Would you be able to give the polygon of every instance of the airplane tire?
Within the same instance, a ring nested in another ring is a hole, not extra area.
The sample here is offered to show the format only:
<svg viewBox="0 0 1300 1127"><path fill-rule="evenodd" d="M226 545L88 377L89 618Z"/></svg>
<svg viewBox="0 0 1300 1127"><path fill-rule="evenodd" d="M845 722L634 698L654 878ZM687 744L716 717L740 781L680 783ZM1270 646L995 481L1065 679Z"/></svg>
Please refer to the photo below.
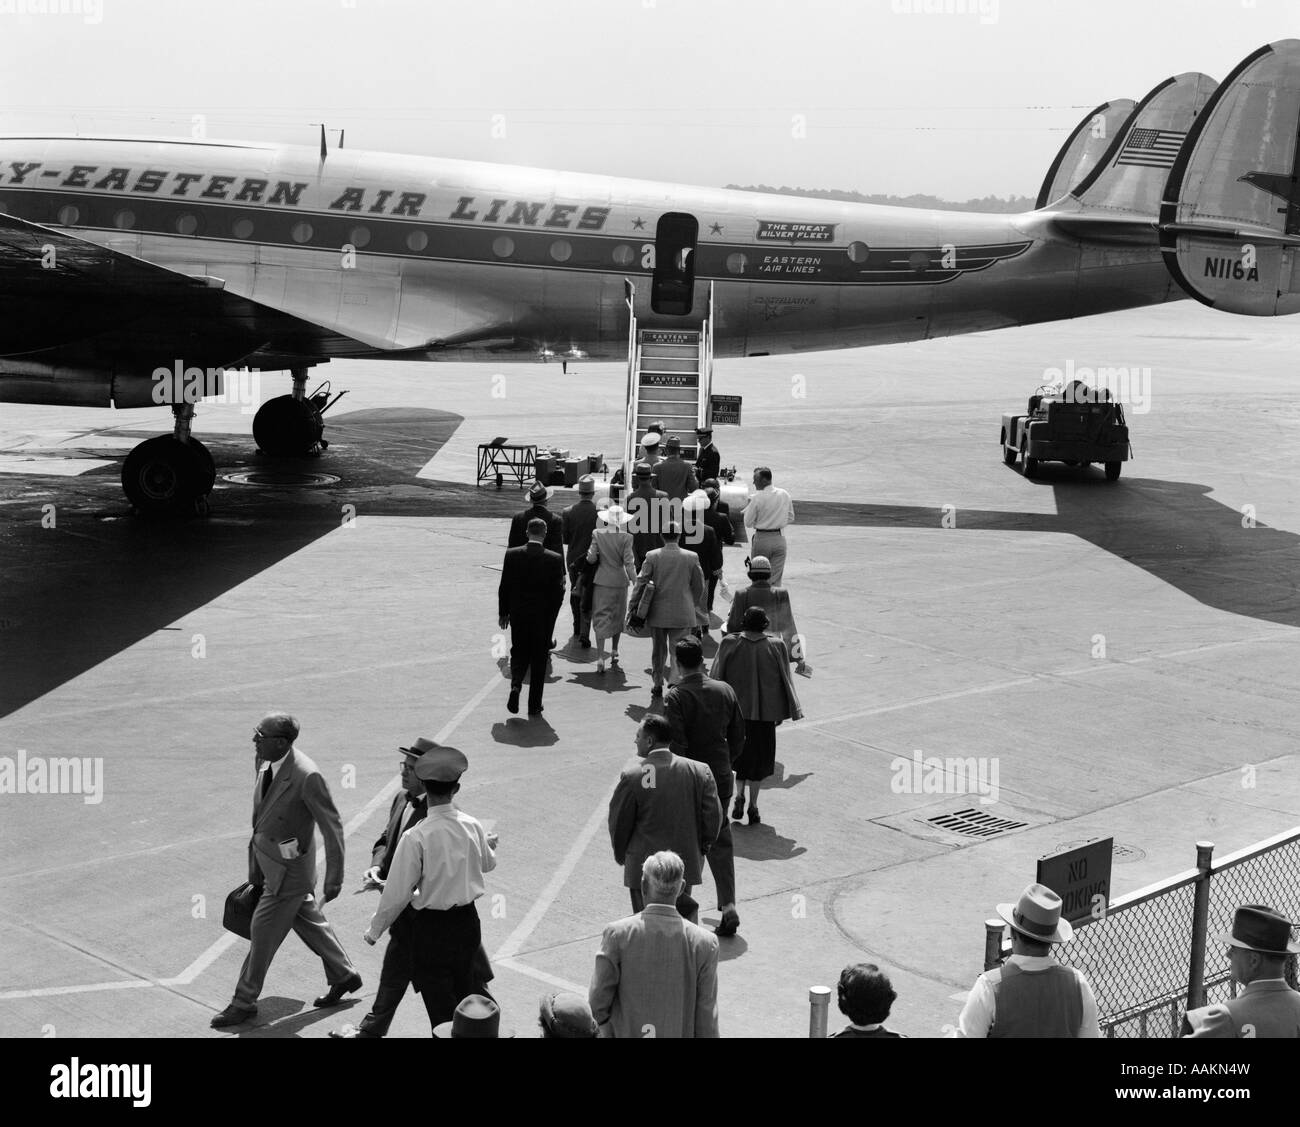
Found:
<svg viewBox="0 0 1300 1127"><path fill-rule="evenodd" d="M122 468L122 487L135 510L142 515L155 516L179 515L193 512L195 504L209 493L215 481L215 464L205 446L195 440L184 443L169 434L149 439L139 444L128 454Z"/></svg>
<svg viewBox="0 0 1300 1127"><path fill-rule="evenodd" d="M1105 462L1105 476L1108 481L1115 481L1119 479L1123 463L1119 461Z"/></svg>
<svg viewBox="0 0 1300 1127"><path fill-rule="evenodd" d="M298 400L289 394L270 399L258 409L253 422L253 433L256 444L262 452L275 456L305 456L313 452L321 442L324 426L320 411L308 400Z"/></svg>

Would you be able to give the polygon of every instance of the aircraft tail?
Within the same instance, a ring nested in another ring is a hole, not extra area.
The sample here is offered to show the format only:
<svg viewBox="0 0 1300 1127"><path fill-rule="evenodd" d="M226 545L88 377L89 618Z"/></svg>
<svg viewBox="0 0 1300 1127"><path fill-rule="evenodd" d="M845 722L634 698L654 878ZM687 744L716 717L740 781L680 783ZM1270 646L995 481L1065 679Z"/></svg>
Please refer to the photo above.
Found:
<svg viewBox="0 0 1300 1127"><path fill-rule="evenodd" d="M1069 136L1050 167L1038 195L1035 207L1041 209L1063 198L1089 174L1105 154L1114 136L1133 111L1137 103L1130 99L1121 99L1102 104L1085 116Z"/></svg>
<svg viewBox="0 0 1300 1127"><path fill-rule="evenodd" d="M1140 101L1113 137L1110 147L1080 184L1070 194L1084 211L1107 213L1115 217L1138 216L1154 221L1158 217L1166 179L1188 134L1216 88L1215 81L1202 74L1188 72L1165 80Z"/></svg>
<svg viewBox="0 0 1300 1127"><path fill-rule="evenodd" d="M1160 246L1170 273L1191 296L1216 308L1249 315L1284 315L1300 311L1300 42L1293 39L1266 45L1242 61L1217 90L1193 126L1169 174L1160 214Z"/></svg>

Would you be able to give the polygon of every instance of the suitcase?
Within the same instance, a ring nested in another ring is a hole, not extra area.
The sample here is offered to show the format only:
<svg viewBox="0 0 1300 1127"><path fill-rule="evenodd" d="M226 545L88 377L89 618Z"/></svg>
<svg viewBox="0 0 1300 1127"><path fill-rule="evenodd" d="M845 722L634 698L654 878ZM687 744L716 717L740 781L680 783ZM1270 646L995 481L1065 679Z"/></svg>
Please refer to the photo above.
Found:
<svg viewBox="0 0 1300 1127"><path fill-rule="evenodd" d="M562 486L571 488L576 486L579 475L586 472L585 460L568 458L563 461Z"/></svg>

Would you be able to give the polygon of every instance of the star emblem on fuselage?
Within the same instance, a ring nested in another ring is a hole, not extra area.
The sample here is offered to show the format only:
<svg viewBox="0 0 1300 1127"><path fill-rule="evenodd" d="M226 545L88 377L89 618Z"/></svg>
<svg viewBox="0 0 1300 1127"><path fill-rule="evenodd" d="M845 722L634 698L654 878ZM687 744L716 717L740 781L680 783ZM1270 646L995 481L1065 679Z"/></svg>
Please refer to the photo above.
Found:
<svg viewBox="0 0 1300 1127"><path fill-rule="evenodd" d="M645 225L645 221L639 217L633 220L633 228L639 230L644 229Z"/></svg>
<svg viewBox="0 0 1300 1127"><path fill-rule="evenodd" d="M710 225L710 233L717 235L721 235L723 228L719 223L715 222Z"/></svg>

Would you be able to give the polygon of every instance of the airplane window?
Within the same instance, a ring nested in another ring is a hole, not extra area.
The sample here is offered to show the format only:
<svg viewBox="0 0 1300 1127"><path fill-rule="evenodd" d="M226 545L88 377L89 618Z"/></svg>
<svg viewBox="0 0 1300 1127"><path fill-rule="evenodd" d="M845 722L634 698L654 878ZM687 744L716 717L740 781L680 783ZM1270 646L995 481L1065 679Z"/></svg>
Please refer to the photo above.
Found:
<svg viewBox="0 0 1300 1127"><path fill-rule="evenodd" d="M854 241L848 246L847 251L848 256L852 262L859 264L863 263L867 260L869 249L867 245L860 241Z"/></svg>
<svg viewBox="0 0 1300 1127"><path fill-rule="evenodd" d="M295 242L302 243L308 242L312 238L313 232L313 228L311 224L306 222L300 222L293 227L291 231L291 236Z"/></svg>
<svg viewBox="0 0 1300 1127"><path fill-rule="evenodd" d="M613 259L616 265L621 267L625 267L631 264L635 257L635 253L632 247L625 244L620 244L613 249Z"/></svg>
<svg viewBox="0 0 1300 1127"><path fill-rule="evenodd" d="M406 241L408 248L413 251L418 252L425 250L428 244L428 237L426 233L417 229L408 234Z"/></svg>
<svg viewBox="0 0 1300 1127"><path fill-rule="evenodd" d="M59 209L57 218L59 223L63 225L74 225L79 221L80 215L79 209L74 206L67 205Z"/></svg>
<svg viewBox="0 0 1300 1127"><path fill-rule="evenodd" d="M252 234L254 229L254 225L252 220L247 218L239 218L232 225L232 232L236 238L243 239L249 238Z"/></svg>
<svg viewBox="0 0 1300 1127"><path fill-rule="evenodd" d="M737 252L729 255L726 260L726 267L729 272L733 274L744 274L748 264L747 255Z"/></svg>
<svg viewBox="0 0 1300 1127"><path fill-rule="evenodd" d="M349 240L353 246L359 249L365 247L370 242L371 238L369 230L361 225L352 229L349 236Z"/></svg>
<svg viewBox="0 0 1300 1127"><path fill-rule="evenodd" d="M117 228L126 230L134 227L135 221L134 213L128 209L122 209L117 212L114 217L114 224Z"/></svg>
<svg viewBox="0 0 1300 1127"><path fill-rule="evenodd" d="M502 258L508 258L514 253L515 245L513 239L504 235L496 238L493 243L492 248L495 255Z"/></svg>
<svg viewBox="0 0 1300 1127"><path fill-rule="evenodd" d="M565 262L572 256L572 246L567 240L556 240L551 245L550 250L550 254L553 259L558 262Z"/></svg>
<svg viewBox="0 0 1300 1127"><path fill-rule="evenodd" d="M198 219L193 213L184 213L178 217L175 223L175 229L179 234L188 236L195 234L198 229Z"/></svg>

